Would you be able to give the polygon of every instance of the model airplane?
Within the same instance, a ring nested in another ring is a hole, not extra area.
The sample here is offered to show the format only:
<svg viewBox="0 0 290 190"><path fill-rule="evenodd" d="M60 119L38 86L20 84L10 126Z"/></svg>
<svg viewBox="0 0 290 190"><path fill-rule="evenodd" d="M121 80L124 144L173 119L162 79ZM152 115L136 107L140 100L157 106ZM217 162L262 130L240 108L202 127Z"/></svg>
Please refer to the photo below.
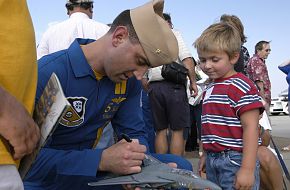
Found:
<svg viewBox="0 0 290 190"><path fill-rule="evenodd" d="M202 189L221 190L221 188L215 184L207 180L201 178L197 176L192 172L188 170L173 168L149 155L147 155L143 161L142 167L142 171L139 173L121 176L111 176L101 180L94 182L88 183L89 186L100 186L111 185L130 184L135 187L139 187L143 189L158 189L162 188L166 189L187 188L190 190L195 189Z"/></svg>

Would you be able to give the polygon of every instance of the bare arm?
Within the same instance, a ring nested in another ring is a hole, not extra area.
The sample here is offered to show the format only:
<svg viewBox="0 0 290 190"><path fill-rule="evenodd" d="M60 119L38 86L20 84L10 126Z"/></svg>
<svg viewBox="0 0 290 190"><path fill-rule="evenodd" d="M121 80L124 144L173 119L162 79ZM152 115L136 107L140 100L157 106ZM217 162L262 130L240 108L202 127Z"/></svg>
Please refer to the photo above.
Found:
<svg viewBox="0 0 290 190"><path fill-rule="evenodd" d="M187 68L189 72L188 76L190 80L190 90L192 94L194 96L196 96L198 91L196 83L195 65L193 58L188 57L188 58L183 59L182 61L185 67ZM193 94L192 92L193 90L194 92Z"/></svg>
<svg viewBox="0 0 290 190"><path fill-rule="evenodd" d="M261 97L265 100L265 98L264 85L262 81L255 81L255 83L258 87Z"/></svg>
<svg viewBox="0 0 290 190"><path fill-rule="evenodd" d="M14 159L19 159L23 157L23 156L32 152L36 146L40 136L39 129L31 117L22 104L18 102L16 98L11 95L5 90L0 86L0 133L3 138L7 140L7 142L11 145L13 149L11 153Z"/></svg>
<svg viewBox="0 0 290 190"><path fill-rule="evenodd" d="M243 155L242 164L240 169L236 175L236 179L235 188L238 189L249 189L253 186L255 179L254 173L255 171L255 167L257 156L258 142L259 130L258 126L259 116L259 112L258 108L253 110L247 111L241 115L241 123L243 127Z"/></svg>
<svg viewBox="0 0 290 190"><path fill-rule="evenodd" d="M265 109L267 113L268 115L269 113L270 106L268 102L266 102L264 87L264 85L262 81L256 81L255 83L258 87L260 95L261 96L263 100L263 104Z"/></svg>
<svg viewBox="0 0 290 190"><path fill-rule="evenodd" d="M202 143L199 143L199 149L203 151L201 152L199 152L199 159L200 157L198 164L198 172L201 177L202 172L205 173L206 173L206 165L205 167L206 161L206 153L204 152Z"/></svg>

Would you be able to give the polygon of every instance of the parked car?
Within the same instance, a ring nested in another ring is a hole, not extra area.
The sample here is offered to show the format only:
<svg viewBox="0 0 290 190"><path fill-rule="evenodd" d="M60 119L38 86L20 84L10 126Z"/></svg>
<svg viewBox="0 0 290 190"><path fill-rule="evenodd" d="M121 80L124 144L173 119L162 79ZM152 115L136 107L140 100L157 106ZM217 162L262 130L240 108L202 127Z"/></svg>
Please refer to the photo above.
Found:
<svg viewBox="0 0 290 190"><path fill-rule="evenodd" d="M280 115L278 114L282 113L286 115L289 115L288 108L288 97L283 95L284 96L280 96L276 98L274 98L271 100L270 111L271 115Z"/></svg>

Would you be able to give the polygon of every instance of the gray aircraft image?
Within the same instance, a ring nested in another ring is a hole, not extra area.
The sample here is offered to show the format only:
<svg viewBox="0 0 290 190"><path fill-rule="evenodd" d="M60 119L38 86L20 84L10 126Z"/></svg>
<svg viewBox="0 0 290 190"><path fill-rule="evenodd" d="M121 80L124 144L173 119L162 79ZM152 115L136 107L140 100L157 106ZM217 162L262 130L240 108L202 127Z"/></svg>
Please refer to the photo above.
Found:
<svg viewBox="0 0 290 190"><path fill-rule="evenodd" d="M133 174L120 176L113 175L105 177L105 178L96 182L91 182L87 184L90 186L98 186L113 185L130 184L135 187L139 187L143 189L161 189L159 188L169 189L186 188L190 190L195 189L202 189L221 190L221 188L215 184L207 180L201 178L196 175L192 172L188 170L173 168L149 155L146 155L145 159L143 160L142 169L140 173Z"/></svg>

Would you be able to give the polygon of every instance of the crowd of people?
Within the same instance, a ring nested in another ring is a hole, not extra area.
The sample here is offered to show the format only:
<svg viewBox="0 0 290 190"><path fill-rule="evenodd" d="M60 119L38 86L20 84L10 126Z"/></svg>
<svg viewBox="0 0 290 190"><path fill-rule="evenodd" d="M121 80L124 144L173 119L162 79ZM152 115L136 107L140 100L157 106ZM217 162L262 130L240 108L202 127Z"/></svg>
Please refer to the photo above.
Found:
<svg viewBox="0 0 290 190"><path fill-rule="evenodd" d="M271 128L268 116L271 97L271 85L265 60L271 52L270 41L261 40L256 44L254 54L251 58L245 45L246 37L241 20L235 15L221 15L219 22L211 24L193 43L199 58L193 57L183 39L181 32L174 28L171 15L163 12L164 0L154 0L133 9L124 10L109 25L93 20L93 0L68 0L65 5L69 18L49 28L44 34L37 48L30 14L25 0L10 0L7 6L0 6L0 22L4 35L0 35L1 43L0 102L0 189L22 190L51 189L92 189L87 183L103 178L108 173L124 175L140 172L143 159L149 154L165 163L175 163L174 167L193 170L191 163L184 156L186 151L199 150L200 161L198 171L206 173L206 178L224 189L283 189L283 177L279 161L269 147ZM65 113L57 125L56 129L40 151L27 175L22 180L17 170L22 157L31 153L37 146L40 135L39 128L32 118L34 106L38 101L52 73L56 74L67 98L74 112ZM180 81L166 78L163 67L169 63L178 80L186 72L187 79ZM285 73L289 84L289 60L278 67ZM135 189L128 185L124 186L116 185L98 188L103 189ZM122 133L132 138L132 143L122 139ZM174 63L179 65L185 72L175 69ZM7 17L12 18L16 22L8 22ZM21 35L14 35L21 30Z"/></svg>

